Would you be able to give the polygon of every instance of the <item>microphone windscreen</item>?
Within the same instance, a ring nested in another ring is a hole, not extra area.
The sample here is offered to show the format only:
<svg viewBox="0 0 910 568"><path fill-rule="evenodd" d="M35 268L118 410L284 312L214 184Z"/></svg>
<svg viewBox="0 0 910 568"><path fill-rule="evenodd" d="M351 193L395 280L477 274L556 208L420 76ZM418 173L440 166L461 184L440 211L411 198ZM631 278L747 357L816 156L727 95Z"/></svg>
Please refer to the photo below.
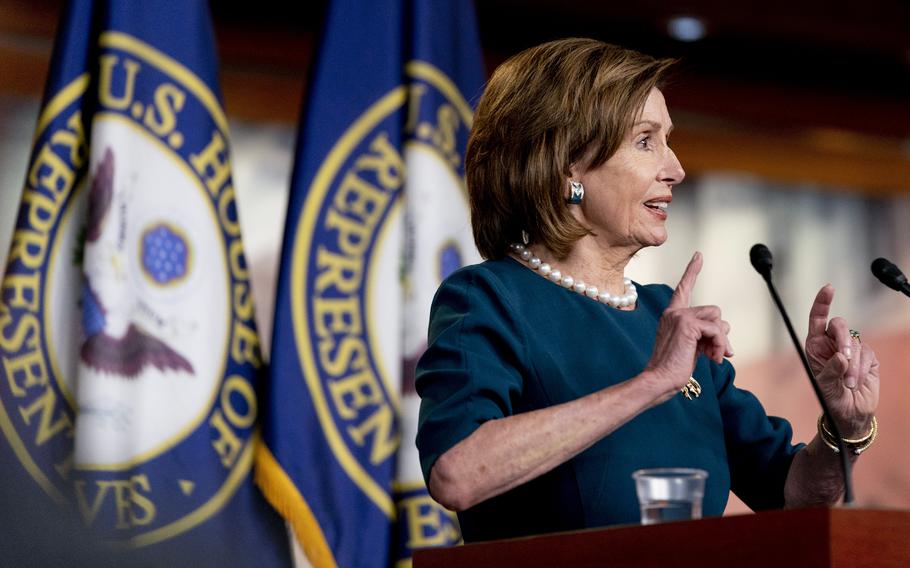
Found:
<svg viewBox="0 0 910 568"><path fill-rule="evenodd" d="M907 284L907 278L897 266L884 258L877 258L872 262L871 269L873 274L883 283L887 286L897 291L901 291L903 285Z"/></svg>
<svg viewBox="0 0 910 568"><path fill-rule="evenodd" d="M768 247L763 244L759 243L753 246L750 250L750 261L755 270L764 276L769 277L773 266L772 255Z"/></svg>

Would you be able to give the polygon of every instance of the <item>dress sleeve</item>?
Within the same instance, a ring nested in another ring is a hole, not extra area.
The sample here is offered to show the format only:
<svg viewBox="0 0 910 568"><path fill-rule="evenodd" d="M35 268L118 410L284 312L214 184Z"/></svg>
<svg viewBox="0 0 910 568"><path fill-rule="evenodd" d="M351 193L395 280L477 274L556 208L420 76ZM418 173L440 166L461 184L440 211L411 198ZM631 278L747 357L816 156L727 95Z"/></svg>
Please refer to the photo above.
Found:
<svg viewBox="0 0 910 568"><path fill-rule="evenodd" d="M514 406L523 389L524 364L528 360L518 327L505 299L507 292L494 277L460 270L446 280L437 292L431 309L428 346L417 365L416 388L421 400L416 441L424 477L428 484L430 471L438 458L489 420L510 416L515 410Z"/></svg>
<svg viewBox="0 0 910 568"><path fill-rule="evenodd" d="M794 456L805 444L792 445L792 428L788 421L782 418L767 415L759 400L749 391L737 388L734 384L735 371L730 363L726 361L721 365L713 365L720 407L725 433L725 440L731 477L731 490L753 510L780 508L784 507L784 485Z"/></svg>

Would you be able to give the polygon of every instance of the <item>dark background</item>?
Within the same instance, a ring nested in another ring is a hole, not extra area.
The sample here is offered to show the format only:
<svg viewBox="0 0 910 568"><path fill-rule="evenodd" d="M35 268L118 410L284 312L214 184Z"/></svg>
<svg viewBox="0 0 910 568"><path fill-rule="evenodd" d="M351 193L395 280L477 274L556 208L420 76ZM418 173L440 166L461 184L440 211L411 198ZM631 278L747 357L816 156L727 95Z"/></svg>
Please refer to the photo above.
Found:
<svg viewBox="0 0 910 568"><path fill-rule="evenodd" d="M489 71L513 52L559 37L594 37L660 56L682 58L683 88L673 97L677 108L788 127L803 125L841 127L868 133L904 137L910 134L910 11L910 2L900 0L859 2L811 0L807 1L722 3L703 0L683 2L657 1L614 2L597 0L483 0L475 3L481 36ZM311 2L296 8L279 3L251 13L247 2L216 2L212 4L226 64L255 66L267 61L277 69L304 69L309 62L314 37L319 33L325 2ZM687 43L671 38L666 30L669 18L688 14L703 19L708 33L702 41ZM239 36L249 37L249 43L237 51L235 43ZM275 49L262 43L284 45L290 49Z"/></svg>
<svg viewBox="0 0 910 568"><path fill-rule="evenodd" d="M508 56L530 46L559 37L588 36L680 60L674 82L665 92L675 125L674 145L690 175L713 171L747 172L789 186L810 184L822 189L877 195L906 194L910 187L910 0L730 2L637 0L631 3L594 0L481 0L475 2L487 70L491 70ZM306 89L306 79L323 19L326 1L296 2L219 0L211 2L221 60L221 80L227 114L232 119L296 125ZM40 97L62 0L0 0L0 96ZM708 33L702 40L686 44L667 34L667 20L680 14L702 18Z"/></svg>

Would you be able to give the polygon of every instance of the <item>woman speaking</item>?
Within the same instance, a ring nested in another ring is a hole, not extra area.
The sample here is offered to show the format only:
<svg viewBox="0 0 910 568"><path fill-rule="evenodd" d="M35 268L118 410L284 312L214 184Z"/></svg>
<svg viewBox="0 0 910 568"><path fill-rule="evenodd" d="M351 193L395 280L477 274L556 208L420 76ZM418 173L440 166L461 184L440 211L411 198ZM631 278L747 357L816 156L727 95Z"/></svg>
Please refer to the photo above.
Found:
<svg viewBox="0 0 910 568"><path fill-rule="evenodd" d="M496 70L479 102L465 160L475 242L486 262L456 271L439 288L431 312L428 349L418 364L417 385L421 406L417 445L430 493L438 502L458 512L465 542L638 522L639 512L631 472L642 467L697 467L709 472L703 504L705 515L721 515L731 489L753 510L837 502L844 487L834 440L821 420L818 435L807 445L793 445L789 423L767 415L755 396L735 386L727 324L717 306L690 305L703 257L696 251L676 287L637 284L623 275L627 263L640 249L665 243L674 187L684 179L684 170L668 143L673 127L659 84L672 63L590 39L566 39L541 45L517 54ZM874 413L879 397L879 367L874 353L841 318L827 319L835 291L829 285L820 290L810 311L806 351L853 461L874 439Z"/></svg>

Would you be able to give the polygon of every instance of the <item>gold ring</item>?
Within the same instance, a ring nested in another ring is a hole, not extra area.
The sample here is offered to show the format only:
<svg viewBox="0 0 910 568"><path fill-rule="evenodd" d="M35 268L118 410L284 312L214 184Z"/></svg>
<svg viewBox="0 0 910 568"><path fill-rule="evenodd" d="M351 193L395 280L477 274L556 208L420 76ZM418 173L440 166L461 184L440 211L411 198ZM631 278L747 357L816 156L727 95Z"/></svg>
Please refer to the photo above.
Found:
<svg viewBox="0 0 910 568"><path fill-rule="evenodd" d="M849 328L849 333L851 337L851 339L855 340L858 343L862 343L861 338L860 332L856 330L850 329Z"/></svg>

